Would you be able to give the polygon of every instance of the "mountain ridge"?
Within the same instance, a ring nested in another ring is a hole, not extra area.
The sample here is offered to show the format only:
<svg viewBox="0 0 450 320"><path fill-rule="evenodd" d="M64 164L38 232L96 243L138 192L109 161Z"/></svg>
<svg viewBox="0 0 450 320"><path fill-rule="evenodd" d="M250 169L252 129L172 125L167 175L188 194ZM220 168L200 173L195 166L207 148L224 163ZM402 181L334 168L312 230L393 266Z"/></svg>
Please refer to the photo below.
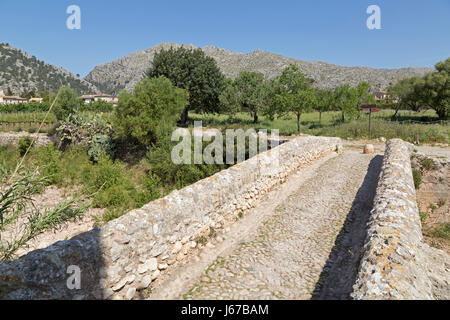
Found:
<svg viewBox="0 0 450 320"><path fill-rule="evenodd" d="M409 67L392 69L388 68L373 68L362 66L353 67L349 66L341 66L320 61L305 61L294 58L289 58L284 56L259 49L248 53L235 52L219 47L209 45L201 48L207 56L214 58L222 71L227 77L234 78L243 70L262 72L266 77L271 78L278 76L286 66L292 63L297 64L302 72L315 80L316 86L329 89L345 84L355 85L361 81L369 81L372 91L385 90L389 85L407 77L416 76L421 76L426 73L434 70L430 68L413 66ZM177 48L182 46L193 49L199 48L192 44L162 43L144 50L139 50L130 54L112 61L95 67L84 79L99 87L103 91L116 92L121 89L131 91L147 69L151 67L155 53L162 49L173 47Z"/></svg>
<svg viewBox="0 0 450 320"><path fill-rule="evenodd" d="M6 92L8 88L17 95L32 91L43 91L47 92L56 91L62 86L68 86L72 88L79 94L88 93L99 93L98 88L81 78L79 78L68 70L62 68L38 59L25 51L5 43L0 43L0 89Z"/></svg>

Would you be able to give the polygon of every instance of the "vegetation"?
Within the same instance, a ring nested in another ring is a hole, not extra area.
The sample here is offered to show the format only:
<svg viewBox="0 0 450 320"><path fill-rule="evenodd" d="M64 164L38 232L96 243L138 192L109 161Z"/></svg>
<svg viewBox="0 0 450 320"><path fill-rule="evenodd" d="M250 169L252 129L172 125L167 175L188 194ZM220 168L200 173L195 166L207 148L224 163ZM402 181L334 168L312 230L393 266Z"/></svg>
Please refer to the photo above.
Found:
<svg viewBox="0 0 450 320"><path fill-rule="evenodd" d="M360 139L368 137L368 118L358 109L362 104L373 103L374 97L369 92L369 84L364 82L354 86L344 85L332 90L320 90L294 65L288 66L278 78L268 80L259 72L242 72L234 79L224 79L213 59L206 57L202 51L181 48L161 51L155 58L154 66L136 86L133 93L121 91L117 108L101 101L84 105L74 90L68 87L61 88L48 121L58 121L55 131L60 139L55 145L31 148L31 139L22 139L17 147L0 147L0 179L12 179L12 173L23 156L30 150L24 162L24 167L40 169L32 175L22 172L20 176L28 179L36 192L46 186L68 187L78 186L83 197L92 195L90 206L105 209L100 221L108 221L177 189L182 188L228 167L225 160L210 164L174 164L170 156L175 143L170 139L181 113L182 124L188 124L188 115L194 120L202 120L204 125L222 129L278 129L281 135L306 134ZM445 117L446 91L441 87L447 85L448 68L446 62L437 65L435 74L420 79L408 80L390 88L391 95L399 98L394 110L384 110L372 116L372 138L384 137L388 139L396 137L412 142L419 133L421 142L449 142L450 128L444 125L420 124ZM28 120L35 122L42 121L57 95L51 93L43 104L0 106L1 121ZM76 215L71 203L49 218L59 223ZM414 182L417 189L421 182L421 171L413 171ZM57 226L46 219L37 232ZM23 197L22 186L16 199ZM419 96L417 88L423 88Z"/></svg>
<svg viewBox="0 0 450 320"><path fill-rule="evenodd" d="M388 90L391 102L392 101L396 100L396 108L397 112L401 108L416 111L423 109L434 109L440 119L448 119L449 115L450 95L450 57L446 61L437 63L435 66L436 72L429 73L422 77L416 77L404 79L398 83L391 86Z"/></svg>
<svg viewBox="0 0 450 320"><path fill-rule="evenodd" d="M40 175L37 170L31 171L26 171L22 169L11 181L6 181L4 176L1 182L6 185L6 190L0 192L0 261L4 262L13 259L17 251L25 246L33 239L44 231L54 229L68 221L78 218L87 207L81 203L79 199L73 199L57 204L54 209L42 211L37 208L31 196L33 194L40 190L47 181L47 177ZM4 234L13 235L5 239Z"/></svg>
<svg viewBox="0 0 450 320"><path fill-rule="evenodd" d="M317 103L316 91L311 88L310 84L312 80L306 78L304 74L300 72L298 67L295 65L291 65L283 71L279 79L281 86L281 94L276 95L275 100L279 106L278 114L283 114L291 112L296 115L298 132L300 135L300 125L301 115L310 111Z"/></svg>
<svg viewBox="0 0 450 320"><path fill-rule="evenodd" d="M136 85L134 94L130 94L124 91L119 94L119 102L113 120L116 136L121 139L126 139L147 146L155 144L157 140L158 130L161 127L168 127L168 131L175 126L178 115L188 105L188 93L183 89L176 88L166 77L162 76L161 77L149 79L143 79Z"/></svg>
<svg viewBox="0 0 450 320"><path fill-rule="evenodd" d="M263 108L267 107L269 98L270 91L268 89L268 82L264 79L264 75L262 73L254 72L250 72L242 71L234 81L229 81L226 83L226 87L219 97L221 104L228 114L233 114L241 111L248 112L253 118L253 123L258 123L258 114Z"/></svg>
<svg viewBox="0 0 450 320"><path fill-rule="evenodd" d="M445 223L441 224L428 234L432 237L439 238L443 239L448 240L450 239L450 223Z"/></svg>
<svg viewBox="0 0 450 320"><path fill-rule="evenodd" d="M422 181L422 174L420 170L414 169L412 171L414 184L415 188L415 189L419 189L420 185Z"/></svg>
<svg viewBox="0 0 450 320"><path fill-rule="evenodd" d="M176 87L184 89L189 92L189 103L184 107L181 118L181 124L187 124L189 110L193 110L197 112L207 112L211 113L218 112L219 100L219 96L222 90L223 86L224 77L213 58L207 57L201 49L192 50L182 47L177 49L171 48L168 50L162 50L155 55L152 68L146 72L147 77L152 78L164 76L170 80Z"/></svg>
<svg viewBox="0 0 450 320"><path fill-rule="evenodd" d="M74 90L67 87L61 87L57 96L53 99L57 99L52 110L57 120L62 120L77 112L80 108L80 104L77 96Z"/></svg>

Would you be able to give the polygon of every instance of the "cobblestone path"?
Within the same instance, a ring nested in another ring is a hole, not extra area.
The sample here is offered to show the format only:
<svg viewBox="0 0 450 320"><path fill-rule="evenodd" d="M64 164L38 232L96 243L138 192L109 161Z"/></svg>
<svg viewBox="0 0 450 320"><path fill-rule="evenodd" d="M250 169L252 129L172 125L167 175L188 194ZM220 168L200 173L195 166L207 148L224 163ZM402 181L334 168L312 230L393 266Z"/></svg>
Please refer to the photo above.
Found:
<svg viewBox="0 0 450 320"><path fill-rule="evenodd" d="M365 225L372 203L382 159L381 155L364 155L355 150L346 150L343 154L328 160L318 169L316 174L298 186L297 190L289 195L286 201L259 225L256 232L241 242L227 255L216 259L205 271L196 284L185 290L184 299L299 299L321 298L334 299L347 298L351 289L359 260L359 254L365 235Z"/></svg>

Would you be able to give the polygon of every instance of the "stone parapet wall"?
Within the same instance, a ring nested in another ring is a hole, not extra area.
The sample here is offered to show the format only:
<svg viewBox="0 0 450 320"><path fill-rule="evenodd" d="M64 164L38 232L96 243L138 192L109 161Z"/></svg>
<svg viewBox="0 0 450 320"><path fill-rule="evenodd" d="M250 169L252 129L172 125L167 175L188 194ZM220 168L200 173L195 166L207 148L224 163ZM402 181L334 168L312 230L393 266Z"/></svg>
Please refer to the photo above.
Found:
<svg viewBox="0 0 450 320"><path fill-rule="evenodd" d="M370 220L367 227L367 235L358 276L352 295L353 299L433 299L432 283L427 274L427 258L424 252L421 224L410 162L411 146L400 139L393 139L387 143L382 170L380 176Z"/></svg>
<svg viewBox="0 0 450 320"><path fill-rule="evenodd" d="M256 201L286 178L292 172L329 153L342 150L342 143L340 138L312 137L299 137L201 181L148 204L100 227L66 241L59 242L45 249L35 251L17 260L7 263L0 264L0 299L130 299L138 297L157 278L173 266L189 257L191 250L196 247L200 239L209 237L212 228L220 228L234 221L240 212L244 212L255 205ZM81 271L81 289L69 289L67 283L71 276L67 269L73 265Z"/></svg>
<svg viewBox="0 0 450 320"><path fill-rule="evenodd" d="M35 144L35 146L44 146L53 143L55 139L54 137L49 137L47 134L43 133L34 133L32 134L24 132L14 133L8 132L6 133L0 132L0 146L13 145L17 145L19 140L22 138L29 137L32 139L36 139Z"/></svg>

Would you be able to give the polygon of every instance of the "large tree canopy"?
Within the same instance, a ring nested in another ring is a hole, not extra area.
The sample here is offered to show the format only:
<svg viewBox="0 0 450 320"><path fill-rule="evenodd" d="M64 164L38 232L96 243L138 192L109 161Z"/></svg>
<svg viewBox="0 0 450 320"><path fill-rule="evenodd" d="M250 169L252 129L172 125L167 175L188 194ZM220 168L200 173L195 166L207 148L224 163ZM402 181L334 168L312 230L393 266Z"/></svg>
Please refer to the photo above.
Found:
<svg viewBox="0 0 450 320"><path fill-rule="evenodd" d="M371 103L375 101L373 94L370 94L369 91L370 85L366 82L360 82L356 87L352 87L348 84L341 86L335 88L333 94L333 99L336 106L342 113L342 120L345 121L345 116L352 117L356 116L358 113L358 107L364 104Z"/></svg>
<svg viewBox="0 0 450 320"><path fill-rule="evenodd" d="M156 142L158 138L158 133L164 128L170 128L175 126L178 115L188 103L188 94L185 90L175 87L169 80L164 77L149 79L142 79L136 86L133 94L122 91L119 95L119 102L116 108L113 120L115 133L118 138L126 138L147 146Z"/></svg>
<svg viewBox="0 0 450 320"><path fill-rule="evenodd" d="M287 113L291 112L297 115L297 126L299 135L301 131L300 126L301 115L312 110L315 105L317 105L317 96L315 90L311 86L312 80L307 78L299 69L296 65L292 64L283 71L279 79L281 89L281 93L276 95L275 99L279 106L280 113Z"/></svg>
<svg viewBox="0 0 450 320"><path fill-rule="evenodd" d="M182 113L181 120L181 124L187 124L188 120L188 111L193 110L200 112L214 113L220 111L219 96L223 88L224 77L213 58L206 56L200 48L194 50L181 47L176 49L172 48L165 50L164 49L155 55L152 67L145 74L150 78L164 76L170 80L178 88L186 89L189 93L189 103L184 109Z"/></svg>
<svg viewBox="0 0 450 320"><path fill-rule="evenodd" d="M439 117L440 118L445 119L449 117L450 93L450 57L444 62L440 62L435 65L436 71L429 73L422 77L414 77L405 79L391 86L388 90L392 100L396 101L396 108L397 112L401 107L415 111L419 111L423 107L434 109Z"/></svg>
<svg viewBox="0 0 450 320"><path fill-rule="evenodd" d="M450 57L444 62L440 62L435 65L436 71L431 73L427 74L416 83L415 90L416 94L423 103L436 111L439 117L440 118L449 118L450 92Z"/></svg>
<svg viewBox="0 0 450 320"><path fill-rule="evenodd" d="M58 98L55 103L53 108L53 112L58 120L64 120L70 115L74 113L79 109L81 104L74 90L68 87L61 87L58 94L52 94L51 101L53 102L56 97Z"/></svg>
<svg viewBox="0 0 450 320"><path fill-rule="evenodd" d="M221 103L227 110L230 113L241 111L249 112L254 119L254 123L258 123L258 113L269 104L269 96L271 91L269 87L271 85L265 79L263 73L255 72L242 71L234 81L228 80L226 87L220 96Z"/></svg>

